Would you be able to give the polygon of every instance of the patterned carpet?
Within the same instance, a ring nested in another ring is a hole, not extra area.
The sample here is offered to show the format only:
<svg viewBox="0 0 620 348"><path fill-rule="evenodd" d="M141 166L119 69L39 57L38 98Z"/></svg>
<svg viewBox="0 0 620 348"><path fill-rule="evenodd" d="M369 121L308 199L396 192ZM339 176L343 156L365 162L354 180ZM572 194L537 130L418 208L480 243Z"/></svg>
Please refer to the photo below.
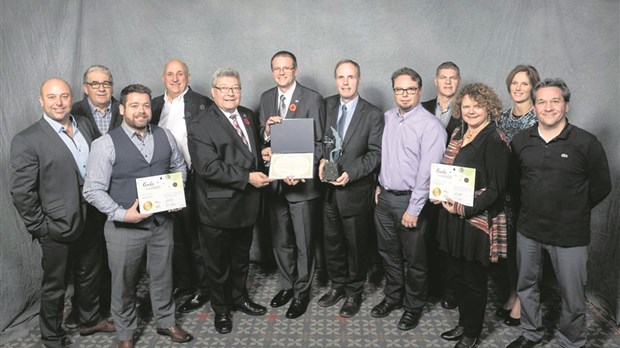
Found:
<svg viewBox="0 0 620 348"><path fill-rule="evenodd" d="M141 299L139 330L139 338L136 343L136 347L274 347L345 347L375 348L394 347L453 347L455 343L442 340L439 336L441 332L451 329L457 322L458 314L457 310L445 310L437 303L428 303L418 327L406 332L397 329L397 323L403 311L399 309L384 319L374 319L369 313L372 307L383 299L382 288L368 283L365 289L362 310L354 317L347 320L337 315L343 300L332 308L321 308L315 303L330 287L314 284L312 294L313 299L305 315L293 321L284 317L287 306L275 309L269 308L267 315L260 317L251 317L239 312L233 312L234 325L232 334L219 335L212 326L213 314L208 304L200 311L177 316L178 323L196 337L194 341L184 344L174 344L167 338L156 334L149 305L146 299L148 283L143 281L138 294ZM490 282L490 294L480 347L504 347L520 334L519 327L508 327L494 317L498 299L492 282ZM604 318L590 305L587 312L589 347L620 347L620 329ZM253 300L266 306L277 291L277 272L252 265L249 287ZM551 284L543 290L543 300L544 322L549 328L540 347L558 347L558 342L553 333L559 318L560 297ZM114 334L98 334L82 338L75 330L70 333L73 347L116 347L117 342ZM19 337L2 338L2 347L39 347L39 331L36 323ZM37 322L36 316L31 322Z"/></svg>

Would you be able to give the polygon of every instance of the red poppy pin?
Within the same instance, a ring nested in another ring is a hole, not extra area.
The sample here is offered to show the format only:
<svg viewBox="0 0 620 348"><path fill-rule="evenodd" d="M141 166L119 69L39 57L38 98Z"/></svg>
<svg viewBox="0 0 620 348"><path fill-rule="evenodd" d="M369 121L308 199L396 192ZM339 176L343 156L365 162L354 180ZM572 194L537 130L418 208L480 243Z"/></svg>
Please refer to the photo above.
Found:
<svg viewBox="0 0 620 348"><path fill-rule="evenodd" d="M249 126L250 124L250 122L248 118L244 117L243 120L246 126Z"/></svg>
<svg viewBox="0 0 620 348"><path fill-rule="evenodd" d="M291 112L295 112L297 108L296 104L290 104L289 109Z"/></svg>

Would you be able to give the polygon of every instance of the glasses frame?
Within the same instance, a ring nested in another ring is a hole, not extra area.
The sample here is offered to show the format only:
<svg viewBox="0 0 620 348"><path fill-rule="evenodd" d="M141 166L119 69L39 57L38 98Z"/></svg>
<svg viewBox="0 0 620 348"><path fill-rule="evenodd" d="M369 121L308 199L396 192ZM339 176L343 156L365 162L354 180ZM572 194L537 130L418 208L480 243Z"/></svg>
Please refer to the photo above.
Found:
<svg viewBox="0 0 620 348"><path fill-rule="evenodd" d="M97 81L94 81L90 82L86 82L84 83L94 89L98 89L102 86L106 89L112 88L113 84L113 82L109 81L105 81L101 82Z"/></svg>

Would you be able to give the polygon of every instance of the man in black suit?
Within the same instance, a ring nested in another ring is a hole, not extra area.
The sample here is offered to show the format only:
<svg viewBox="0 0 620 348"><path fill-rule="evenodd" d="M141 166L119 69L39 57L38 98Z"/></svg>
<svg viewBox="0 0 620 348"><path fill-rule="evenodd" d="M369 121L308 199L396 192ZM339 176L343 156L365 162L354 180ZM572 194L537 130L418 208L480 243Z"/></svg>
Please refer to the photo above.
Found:
<svg viewBox="0 0 620 348"><path fill-rule="evenodd" d="M314 246L320 226L320 183L316 172L313 179L307 180L286 179L272 183L267 194L272 230L272 239L274 254L280 273L280 289L271 302L271 307L280 307L293 300L286 314L287 318L294 319L304 314L309 303L311 286L315 268ZM271 125L279 123L284 119L310 118L314 120L315 154L315 168L318 168L318 162L322 148L323 127L325 120L325 112L323 98L316 92L297 83L295 79L298 73L296 57L291 52L281 51L272 56L271 65L274 80L277 86L264 92L260 99L259 115L260 115L263 139L268 143L270 139Z"/></svg>
<svg viewBox="0 0 620 348"><path fill-rule="evenodd" d="M186 208L174 214L174 241L173 270L174 296L180 296L188 293L192 295L176 310L183 313L187 313L202 307L209 299L208 285L206 279L206 273L198 239L196 221L196 208L193 191L194 178L191 159L188 149L187 130L192 120L201 112L205 110L213 103L211 99L192 90L188 83L192 80L187 65L183 62L177 59L168 61L164 68L162 79L166 90L164 95L158 96L152 100L152 109L153 115L151 123L170 130L185 160L188 174L185 188L186 200Z"/></svg>
<svg viewBox="0 0 620 348"><path fill-rule="evenodd" d="M360 310L362 293L366 277L367 240L370 233L369 229L373 222L372 209L377 170L380 166L381 152L381 143L384 121L382 111L359 96L358 89L360 78L360 69L358 64L351 60L343 60L337 63L334 73L339 94L326 98L326 136L333 137L331 129L335 129L342 140L341 153L336 160L339 175L336 180L328 182L324 203L323 219L325 228L324 233L324 242L328 273L332 283L332 289L319 300L318 304L323 307L330 307L345 295L347 299L339 313L344 317L352 317ZM324 152L319 169L319 177L324 181L324 168L331 158Z"/></svg>
<svg viewBox="0 0 620 348"><path fill-rule="evenodd" d="M87 117L95 126L95 139L106 133L110 130L119 126L122 122L122 117L119 112L119 102L112 96L113 92L113 78L109 69L102 65L91 65L85 72L83 76L83 89L85 97L81 101L74 103L71 109L71 114Z"/></svg>
<svg viewBox="0 0 620 348"><path fill-rule="evenodd" d="M448 256L439 250L438 243L435 238L435 234L440 206L429 203L427 203L429 232L427 244L429 263L429 293L433 296L441 298L441 306L446 309L453 309L457 307L454 291L451 285L451 277L447 262ZM434 80L437 92L437 97L421 103L425 109L436 116L446 128L448 143L453 132L461 123L461 119L452 117L452 101L457 91L461 81L460 68L454 63L449 61L443 63L438 66Z"/></svg>
<svg viewBox="0 0 620 348"><path fill-rule="evenodd" d="M70 343L62 327L64 296L68 283L67 274L70 268L73 272L76 290L79 294L76 311L83 326L80 330L80 335L88 335L97 332L114 332L114 325L101 317L99 313L99 296L98 292L103 238L89 227L93 208L87 205L81 194L90 145L94 137L94 126L85 118L69 115L72 98L70 86L63 80L53 77L42 84L39 100L44 113L38 122L16 135L12 141L10 155L11 189L12 200L28 231L41 244L43 273L39 318L42 344L48 347L64 347Z"/></svg>
<svg viewBox="0 0 620 348"><path fill-rule="evenodd" d="M189 152L193 162L192 166L195 173L195 199L199 220L198 235L205 263L211 298L211 306L215 313L214 324L216 331L223 334L231 332L232 326L231 309L237 309L249 315L262 315L266 313L266 308L253 302L249 297L246 285L249 266L249 252L252 240L252 231L258 215L260 199L260 188L267 186L270 180L262 171L263 167L258 129L258 121L253 112L239 105L241 97L241 87L239 74L235 69L223 68L216 71L213 78L211 92L215 103L195 118L188 129Z"/></svg>

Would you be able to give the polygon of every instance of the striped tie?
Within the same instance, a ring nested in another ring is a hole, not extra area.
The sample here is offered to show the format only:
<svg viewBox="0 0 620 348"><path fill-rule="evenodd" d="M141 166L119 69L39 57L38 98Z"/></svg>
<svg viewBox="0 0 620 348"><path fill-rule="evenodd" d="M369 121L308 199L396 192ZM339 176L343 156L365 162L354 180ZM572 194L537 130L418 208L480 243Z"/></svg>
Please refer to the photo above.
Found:
<svg viewBox="0 0 620 348"><path fill-rule="evenodd" d="M237 121L237 116L236 114L232 114L230 117L231 121L232 119L233 126L243 142L250 150L251 151L248 141L240 127L239 123Z"/></svg>

